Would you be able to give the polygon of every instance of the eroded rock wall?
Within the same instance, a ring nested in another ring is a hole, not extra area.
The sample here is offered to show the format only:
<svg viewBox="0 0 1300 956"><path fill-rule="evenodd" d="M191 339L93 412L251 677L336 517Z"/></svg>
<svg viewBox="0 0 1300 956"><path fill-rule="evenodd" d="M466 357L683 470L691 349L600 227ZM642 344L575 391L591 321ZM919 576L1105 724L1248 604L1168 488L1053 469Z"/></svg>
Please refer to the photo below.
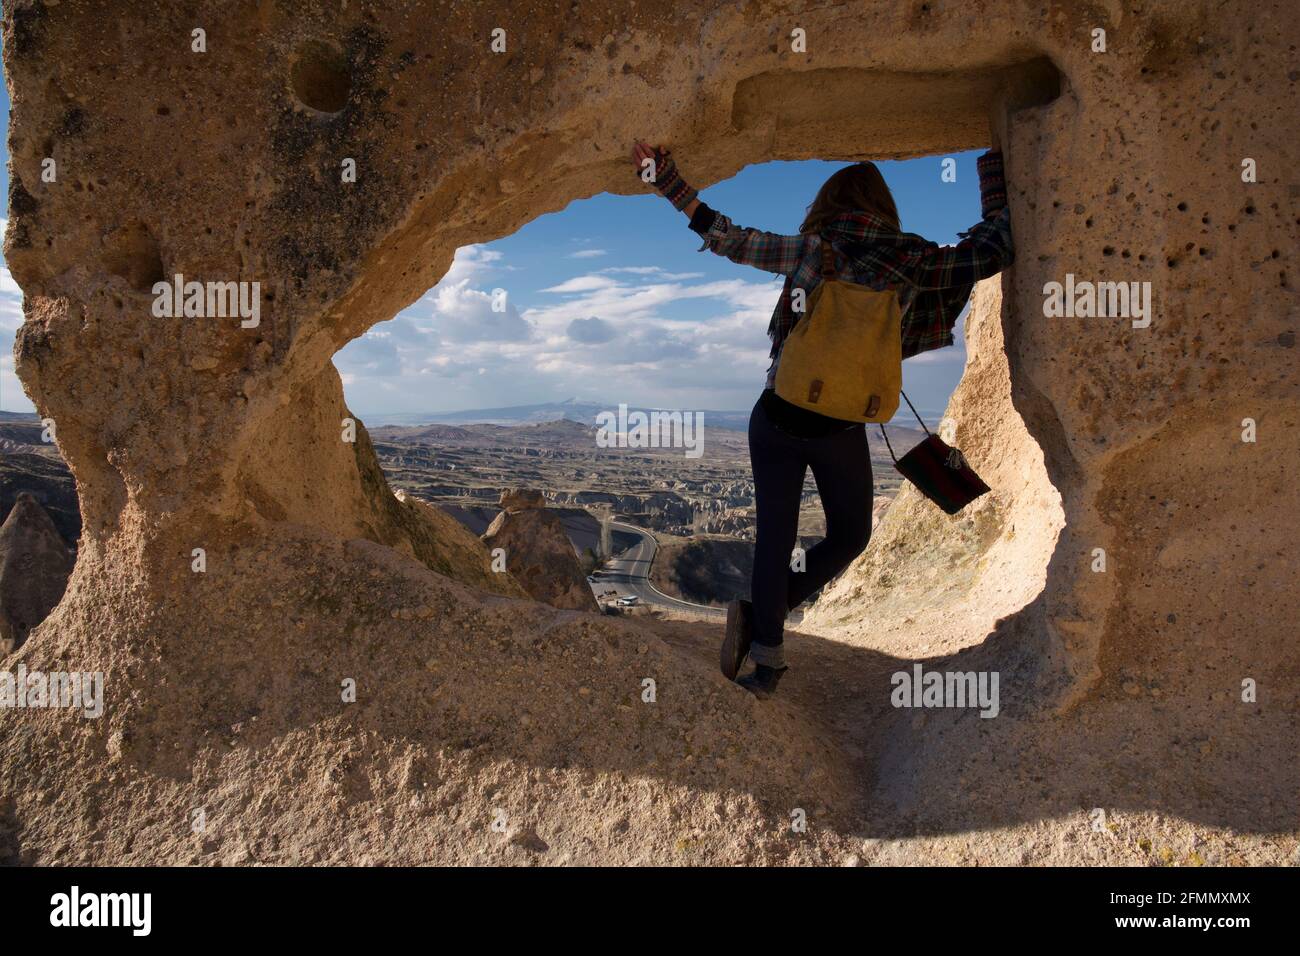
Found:
<svg viewBox="0 0 1300 956"><path fill-rule="evenodd" d="M339 431L346 411L330 357L345 343L416 299L445 272L458 245L500 237L580 196L638 189L624 158L634 137L671 143L686 175L701 188L763 159L868 159L983 147L989 107L1002 125L1019 262L1001 283L1009 401L1040 450L1065 521L1030 616L1012 615L983 651L994 668L1016 656L1040 689L1019 699L1022 713L1080 702L1118 682L1175 695L1209 724L1219 706L1239 721L1241 680L1249 676L1273 694L1252 727L1280 745L1295 741L1294 547L1300 516L1289 498L1284 463L1297 460L1295 362L1295 18L1284 2L1248 3L876 2L839 6L764 3L331 5L13 0L4 6L4 65L12 100L7 264L27 297L16 367L77 478L85 529L68 596L14 658L35 667L63 660L106 671L110 718L100 724L53 711L27 712L4 742L0 850L19 860L291 859L340 838L339 815L393 811L434 775L445 789L435 804L465 827L490 819L492 780L508 772L517 819L561 838L569 859L669 859L682 845L702 848L693 859L740 860L812 788L841 813L851 804L843 763L831 749L805 749L816 728L739 719L740 690L709 684L698 662L600 623L575 625L560 612L511 612L400 554L388 490ZM1067 277L1152 283L1152 324L1045 318L1042 288ZM154 314L152 283L179 274L190 280L257 282L258 322ZM459 658L453 722L384 719L425 706L430 686L410 676L435 644L437 668ZM1276 803L1235 807L1217 790L1178 811L1236 825L1277 828L1290 820ZM992 778L929 826L985 825L1004 782ZM905 780L916 754L945 755L964 738L921 729L883 765ZM421 859L464 859L500 851L443 839L403 814ZM580 832L584 770L611 776L599 836ZM564 628L586 628L600 678L573 688ZM629 692L647 675L683 689L664 724ZM413 854L367 825L352 858L409 860ZM540 730L515 727L541 675L555 676ZM512 640L529 662L503 697L491 690ZM221 808L228 825L196 838L187 817L197 801ZM528 793L559 775L574 799L539 811ZM360 671L362 710L338 710L338 683ZM774 843L763 859L814 858L819 844ZM1164 782L1116 790L1137 805L1158 805ZM636 721L618 754L606 756L612 717ZM1158 728L1167 715L1139 699L1122 713ZM915 792L893 788L902 817L929 812ZM342 613L376 585L392 589L364 613ZM535 855L547 841L525 827L511 847ZM244 674L236 706L223 696L225 667ZM412 759L432 752L451 762L414 774ZM382 624L398 608L415 608L414 623ZM191 571L192 548L207 549L208 572ZM1257 421L1259 442L1241 442L1242 419ZM1089 570L1095 547L1110 556L1104 575ZM791 53L792 29L806 31L807 53ZM1209 755L1239 774L1244 757ZM1095 28L1107 31L1107 52L1092 51ZM506 30L506 52L489 47L496 27ZM1257 164L1257 182L1241 181L1246 158Z"/></svg>

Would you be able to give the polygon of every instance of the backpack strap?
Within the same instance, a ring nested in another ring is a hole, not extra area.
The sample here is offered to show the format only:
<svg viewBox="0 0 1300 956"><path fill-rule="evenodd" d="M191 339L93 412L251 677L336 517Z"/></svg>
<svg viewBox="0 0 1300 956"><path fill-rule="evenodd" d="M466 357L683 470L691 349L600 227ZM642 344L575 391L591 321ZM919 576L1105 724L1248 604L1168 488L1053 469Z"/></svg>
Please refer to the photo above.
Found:
<svg viewBox="0 0 1300 956"><path fill-rule="evenodd" d="M821 234L821 276L823 280L832 279L836 278L834 267L834 252L832 247L830 238L825 234Z"/></svg>

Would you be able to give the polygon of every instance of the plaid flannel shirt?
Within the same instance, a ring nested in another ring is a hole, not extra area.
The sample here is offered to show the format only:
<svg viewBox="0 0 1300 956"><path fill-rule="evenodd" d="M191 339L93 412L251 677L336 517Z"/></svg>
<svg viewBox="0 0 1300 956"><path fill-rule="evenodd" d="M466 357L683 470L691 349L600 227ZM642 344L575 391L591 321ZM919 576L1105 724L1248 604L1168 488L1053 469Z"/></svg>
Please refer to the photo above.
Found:
<svg viewBox="0 0 1300 956"><path fill-rule="evenodd" d="M881 218L865 212L846 213L829 222L823 232L831 239L837 277L881 291L893 290L899 295L903 358L952 344L954 324L968 301L975 282L998 273L1012 263L1014 257L1000 152L989 152L978 160L983 218L953 246L941 246L917 235L899 232ZM700 203L690 225L705 238L700 251L707 249L734 261L787 277L767 331L773 343L766 385L773 388L783 342L799 316L791 307L793 289L804 289L806 303L821 280L821 235L781 235L733 225L729 218Z"/></svg>

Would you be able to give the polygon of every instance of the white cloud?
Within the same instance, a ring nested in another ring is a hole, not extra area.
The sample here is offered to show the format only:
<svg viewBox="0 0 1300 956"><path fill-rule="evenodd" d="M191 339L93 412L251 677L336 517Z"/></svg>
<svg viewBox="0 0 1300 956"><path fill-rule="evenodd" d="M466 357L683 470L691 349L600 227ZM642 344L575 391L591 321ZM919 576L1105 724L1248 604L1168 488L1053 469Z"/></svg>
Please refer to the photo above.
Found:
<svg viewBox="0 0 1300 956"><path fill-rule="evenodd" d="M428 319L432 332L443 341L457 343L485 341L497 342L527 341L532 335L531 325L523 319L507 295L501 299L489 292L468 287L468 279L450 286L441 283L416 308L428 302L433 307Z"/></svg>
<svg viewBox="0 0 1300 956"><path fill-rule="evenodd" d="M479 380L478 388L490 392L491 386L482 382L496 378L495 372L525 380L528 375L513 367L514 359L534 336L532 325L522 317L508 294L494 296L494 275L508 269L498 251L472 246L459 249L446 276L415 304L347 345L335 357L335 364L345 379L350 405L362 415L367 408L390 410L434 410L454 404L438 394L464 390L465 381Z"/></svg>
<svg viewBox="0 0 1300 956"><path fill-rule="evenodd" d="M675 273L670 273L658 266L625 266L621 267L607 267L597 271L601 274L623 273L637 275L653 275L661 278L673 280L680 280L703 277L704 273L697 272Z"/></svg>
<svg viewBox="0 0 1300 956"><path fill-rule="evenodd" d="M617 280L594 274L589 274L570 279L557 285L544 288L539 291L561 294L590 291L594 290L620 287Z"/></svg>
<svg viewBox="0 0 1300 956"><path fill-rule="evenodd" d="M486 270L494 263L499 263L503 256L501 252L488 249L483 245L470 245L459 248L455 253L452 267L442 281L457 281ZM460 274L455 271L462 270Z"/></svg>
<svg viewBox="0 0 1300 956"><path fill-rule="evenodd" d="M964 349L957 347L950 347L921 353L906 359L907 363L913 365L933 365L960 364L964 365L966 357Z"/></svg>
<svg viewBox="0 0 1300 956"><path fill-rule="evenodd" d="M744 408L752 404L763 385L770 344L765 331L782 286L778 277L706 279L699 273L671 273L658 266L617 266L590 271L556 281L526 295L528 306L516 309L513 292L503 313L491 311L491 290L509 265L493 252L473 247L459 252L449 275L412 307L350 344L334 360L347 379L349 406L371 424L382 423L384 412L420 412L526 404L561 396L593 401L687 408ZM909 383L956 379L965 355L961 347L928 353L907 363Z"/></svg>
<svg viewBox="0 0 1300 956"><path fill-rule="evenodd" d="M24 320L22 309L22 292L7 267L0 265L0 409L8 411L34 411L34 405L27 397L14 372L13 348L14 334ZM7 220L0 217L0 235L7 227Z"/></svg>
<svg viewBox="0 0 1300 956"><path fill-rule="evenodd" d="M490 311L493 272L507 266L497 258L458 255L452 271L416 305L347 346L334 361L349 378L349 406L375 423L384 412L423 411L531 403L560 394L590 400L701 408L742 407L751 403L762 385L769 344L764 330L781 286L771 281L748 282L741 279L693 283L700 273L669 273L659 267L618 267L582 274L548 286L529 298L545 303L516 311L512 301L504 313Z"/></svg>
<svg viewBox="0 0 1300 956"><path fill-rule="evenodd" d="M570 254L567 258L582 259L595 258L607 255L607 251L603 249L585 249Z"/></svg>

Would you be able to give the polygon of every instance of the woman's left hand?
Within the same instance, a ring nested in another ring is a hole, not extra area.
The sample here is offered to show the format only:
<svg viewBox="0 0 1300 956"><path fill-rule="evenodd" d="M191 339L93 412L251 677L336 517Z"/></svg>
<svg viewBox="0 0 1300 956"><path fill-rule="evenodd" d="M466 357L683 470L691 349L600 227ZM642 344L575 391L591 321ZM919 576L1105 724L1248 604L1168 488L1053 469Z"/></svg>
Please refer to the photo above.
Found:
<svg viewBox="0 0 1300 956"><path fill-rule="evenodd" d="M662 147L652 147L641 141L637 141L632 151L632 160L638 167L638 173L643 182L647 182L657 191L671 202L676 209L691 215L697 207L697 191L688 185L681 177L672 158L670 150ZM645 173L648 168L653 170L651 178L647 181ZM647 161L654 165L647 168Z"/></svg>
<svg viewBox="0 0 1300 956"><path fill-rule="evenodd" d="M646 160L650 160L653 165L658 163L658 154L667 155L667 151L658 149L638 140L632 150L632 160L640 176L647 169ZM654 172L648 181L653 187L658 170L657 164L649 167ZM643 174L642 176L643 181L647 181Z"/></svg>

